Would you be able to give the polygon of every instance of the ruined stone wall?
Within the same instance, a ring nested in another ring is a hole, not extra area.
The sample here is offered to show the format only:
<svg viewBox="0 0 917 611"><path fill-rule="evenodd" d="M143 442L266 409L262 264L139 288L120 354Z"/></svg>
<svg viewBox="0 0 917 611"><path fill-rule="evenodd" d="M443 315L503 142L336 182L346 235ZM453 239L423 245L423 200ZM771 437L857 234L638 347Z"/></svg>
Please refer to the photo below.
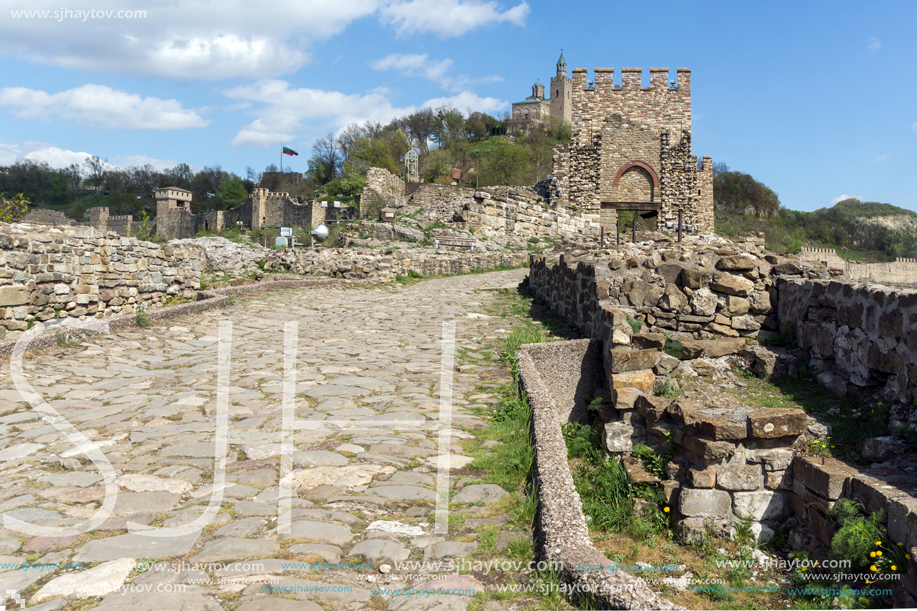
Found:
<svg viewBox="0 0 917 611"><path fill-rule="evenodd" d="M28 328L31 320L42 322L57 318L99 317L119 313L131 313L142 303L158 303L169 295L179 295L199 288L201 262L181 249L119 236L111 232L101 232L91 227L44 227L39 229L29 225L11 225L0 223L0 339L11 339Z"/></svg>
<svg viewBox="0 0 917 611"><path fill-rule="evenodd" d="M295 273L357 279L364 279L384 281L394 280L398 274L405 276L413 271L424 276L466 273L471 271L492 269L499 266L522 267L528 262L528 254L512 252L506 253L426 252L394 249L386 251L358 248L339 249L323 248L298 248L270 252L265 261L264 270L288 270Z"/></svg>
<svg viewBox="0 0 917 611"><path fill-rule="evenodd" d="M907 284L917 284L917 259L905 258L896 258L895 262L871 263L865 263L845 260L836 254L835 249L803 247L798 255L801 260L822 263L833 269L842 270L844 279L852 281L869 281L882 283Z"/></svg>
<svg viewBox="0 0 917 611"><path fill-rule="evenodd" d="M781 279L778 285L779 302L778 313L780 326L789 325L795 333L797 344L809 352L820 382L835 394L843 394L851 387L863 388L876 387L885 400L910 402L917 394L917 291L892 289L887 287L835 281L792 279Z"/></svg>
<svg viewBox="0 0 917 611"><path fill-rule="evenodd" d="M515 235L521 237L571 237L581 235L597 235L600 231L598 214L580 214L561 206L552 205L551 200L545 200L530 190L507 187L490 187L474 192L472 197L465 202L461 210L457 212L455 220L468 223L477 229Z"/></svg>
<svg viewBox="0 0 917 611"><path fill-rule="evenodd" d="M764 258L763 238L747 238L748 242L732 245L729 249L687 238L684 243L660 243L630 255L624 246L620 251L610 250L600 254L583 252L578 255L536 255L532 257L529 281L531 288L543 296L556 312L574 322L588 337L623 345L630 345L628 329L620 328L628 337L620 335L613 339L612 329L603 327L610 321L606 310L622 311L659 329L679 333L696 333L706 340L718 337L757 337L761 329L775 331L778 327L773 311L776 304L776 273L801 273L801 269L790 263L773 264Z"/></svg>
<svg viewBox="0 0 917 611"><path fill-rule="evenodd" d="M46 225L55 225L59 226L72 225L77 222L66 216L64 211L56 210L33 208L23 217L23 222L28 223Z"/></svg>
<svg viewBox="0 0 917 611"><path fill-rule="evenodd" d="M680 361L662 350L669 339L681 342L680 360L695 363L744 352L745 338L756 337L764 327L776 329L772 299L775 266L763 258L763 238L741 244L661 243L633 250L568 253L552 256L532 255L528 287L590 339L601 341L601 363L613 407L599 412L604 428L603 444L611 454L629 454L638 442L656 445L671 441L677 450L669 468L669 480L661 483L667 502L673 509L678 531L689 541L704 536L709 521L719 531L730 532L734 514L751 518L753 531L768 533L768 524L789 514L792 483L792 446L807 427L807 416L799 409L753 409L723 395L704 401L660 398L652 394L660 373L678 368ZM635 460L625 456L624 462L635 482L660 483ZM646 324L636 333L627 318Z"/></svg>
<svg viewBox="0 0 917 611"><path fill-rule="evenodd" d="M368 170L361 200L362 205L371 205L374 198L381 198L385 206L392 207L401 207L405 205L405 183L400 178L381 168L372 167Z"/></svg>
<svg viewBox="0 0 917 611"><path fill-rule="evenodd" d="M444 185L429 183L422 183L418 189L408 198L407 203L408 205L420 207L426 207L464 195L470 195L475 192L473 188L455 185Z"/></svg>

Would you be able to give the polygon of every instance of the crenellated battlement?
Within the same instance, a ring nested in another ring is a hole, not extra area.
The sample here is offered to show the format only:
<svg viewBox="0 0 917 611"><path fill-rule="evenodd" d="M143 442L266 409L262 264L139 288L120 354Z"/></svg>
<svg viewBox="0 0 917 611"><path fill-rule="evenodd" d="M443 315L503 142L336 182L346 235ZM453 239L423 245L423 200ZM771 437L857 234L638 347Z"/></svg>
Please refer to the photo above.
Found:
<svg viewBox="0 0 917 611"><path fill-rule="evenodd" d="M802 247L800 253L801 254L831 254L836 255L836 250L831 248L822 248L806 247Z"/></svg>
<svg viewBox="0 0 917 611"><path fill-rule="evenodd" d="M897 259L896 257L896 262L901 263L917 263L917 258L904 258L898 257Z"/></svg>
<svg viewBox="0 0 917 611"><path fill-rule="evenodd" d="M582 91L598 95L608 95L635 92L664 92L690 94L690 70L686 68L677 68L676 73L677 77L673 86L669 81L669 68L655 67L650 69L650 87L642 87L643 72L642 68L621 68L621 85L614 84L615 74L615 68L594 68L594 78L591 82L588 77L588 70L584 68L573 69L573 79L574 91Z"/></svg>
<svg viewBox="0 0 917 611"><path fill-rule="evenodd" d="M264 188L255 188L252 195L259 198L269 200L282 200L291 199L288 192L274 192Z"/></svg>

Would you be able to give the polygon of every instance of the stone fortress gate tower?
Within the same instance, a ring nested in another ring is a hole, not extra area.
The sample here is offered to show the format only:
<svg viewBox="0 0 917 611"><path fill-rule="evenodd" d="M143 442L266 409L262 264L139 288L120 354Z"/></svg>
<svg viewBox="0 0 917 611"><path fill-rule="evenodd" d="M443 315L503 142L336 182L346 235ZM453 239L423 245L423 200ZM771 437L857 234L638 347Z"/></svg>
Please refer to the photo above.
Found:
<svg viewBox="0 0 917 611"><path fill-rule="evenodd" d="M659 215L659 226L674 228L680 211L687 230L699 234L712 232L714 228L713 179L712 158L704 157L700 166L691 151L691 88L690 69L677 68L677 80L669 80L669 68L651 68L649 87L642 87L642 69L624 67L620 85L614 84L614 68L595 68L593 81L588 80L587 69L573 70L571 90L572 98L572 142L554 149L554 176L560 189L560 195L567 205L600 222L606 233L614 232L619 210L656 211Z"/></svg>

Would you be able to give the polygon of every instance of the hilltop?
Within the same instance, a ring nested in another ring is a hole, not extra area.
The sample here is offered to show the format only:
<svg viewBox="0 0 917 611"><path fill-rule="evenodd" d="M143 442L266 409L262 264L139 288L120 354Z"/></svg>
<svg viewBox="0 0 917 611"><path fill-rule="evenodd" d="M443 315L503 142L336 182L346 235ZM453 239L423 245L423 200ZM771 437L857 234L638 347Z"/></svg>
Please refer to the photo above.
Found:
<svg viewBox="0 0 917 611"><path fill-rule="evenodd" d="M765 232L768 249L781 253L795 253L803 246L835 248L840 256L847 259L878 262L892 260L896 257L917 257L917 212L885 203L860 201L853 198L841 201L831 207L808 212L789 210L781 206L774 192L748 175L730 171L722 165L714 180L714 196L716 203L716 233L723 236L734 237L744 232Z"/></svg>

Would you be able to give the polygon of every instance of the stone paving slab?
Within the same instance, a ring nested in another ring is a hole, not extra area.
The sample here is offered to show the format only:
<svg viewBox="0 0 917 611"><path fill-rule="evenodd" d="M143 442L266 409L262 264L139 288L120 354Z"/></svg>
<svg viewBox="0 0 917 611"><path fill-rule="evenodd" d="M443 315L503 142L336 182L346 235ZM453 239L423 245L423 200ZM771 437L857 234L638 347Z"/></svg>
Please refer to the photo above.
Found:
<svg viewBox="0 0 917 611"><path fill-rule="evenodd" d="M437 559L473 554L479 546L456 532L434 537L432 520L439 455L439 400L443 321L456 321L455 345L477 355L513 325L513 319L478 315L494 293L484 290L517 284L526 272L520 270L423 281L411 286L360 287L336 285L280 290L237 299L233 305L107 336L94 336L73 347L57 348L23 362L29 384L104 455L119 490L113 514L94 530L57 539L0 527L0 593L12 588L34 598L28 608L58 610L79 599L81 611L223 611L354 609L378 609L467 609L470 596L404 597L372 594L373 587L410 585L379 566L407 559ZM0 512L37 525L76 528L95 515L106 498L103 472L50 423L45 423L17 392L7 365L0 375ZM482 364L454 372L452 436L444 459L456 470L470 463L462 447L484 423L471 409L495 405L497 397L476 387L486 372L506 378L497 366ZM217 357L221 321L233 322L225 470L219 473L217 434ZM295 412L299 428L282 436L284 388L284 323L298 322ZM454 501L476 511L501 499L506 492L471 479ZM206 526L170 536L146 536L163 528L178 528L198 521L214 495L220 495L217 516ZM279 505L283 453L292 460L290 514ZM37 553L43 570L14 567ZM155 585L183 586L183 591L149 591ZM505 515L481 524L504 529ZM273 578L272 591L254 579ZM280 524L289 519L292 532L280 533ZM98 596L84 596L98 583Z"/></svg>

